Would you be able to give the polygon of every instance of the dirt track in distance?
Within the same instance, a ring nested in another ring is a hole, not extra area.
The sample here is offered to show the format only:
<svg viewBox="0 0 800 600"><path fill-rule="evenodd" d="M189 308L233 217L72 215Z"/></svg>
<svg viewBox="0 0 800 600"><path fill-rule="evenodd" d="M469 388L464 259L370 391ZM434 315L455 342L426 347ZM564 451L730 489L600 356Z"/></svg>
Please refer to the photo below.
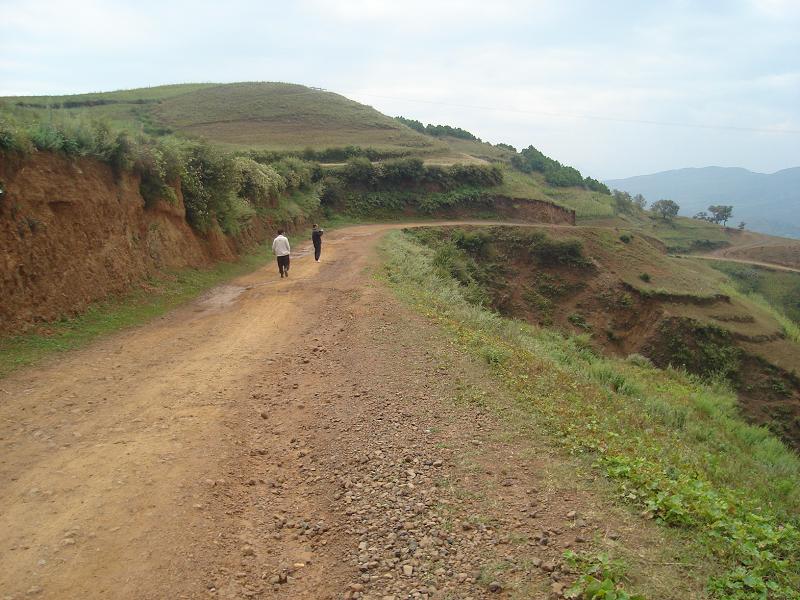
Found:
<svg viewBox="0 0 800 600"><path fill-rule="evenodd" d="M389 226L361 226L328 233L319 265L305 251L294 257L289 280L280 280L272 263L150 323L0 380L0 598L449 598L546 597L563 586L560 557L566 547L588 547L595 540L618 540L642 556L662 547L658 531L605 504L572 477L557 476L566 464L532 436L515 436L479 405L453 403L461 388L499 395L480 366L459 353L431 324L400 306L372 276L375 243Z"/></svg>

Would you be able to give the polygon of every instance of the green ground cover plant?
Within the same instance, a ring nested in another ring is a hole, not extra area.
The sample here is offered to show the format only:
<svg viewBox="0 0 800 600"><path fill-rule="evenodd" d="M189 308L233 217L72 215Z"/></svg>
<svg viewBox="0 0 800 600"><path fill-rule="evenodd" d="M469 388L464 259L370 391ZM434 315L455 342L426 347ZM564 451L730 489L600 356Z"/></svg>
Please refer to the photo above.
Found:
<svg viewBox="0 0 800 600"><path fill-rule="evenodd" d="M463 286L435 264L436 251L400 232L392 232L383 246L386 282L408 303L442 325L464 348L487 361L501 382L517 397L518 406L537 426L537 431L550 431L566 451L586 457L614 483L620 500L637 508L644 517L690 533L697 550L710 556L716 566L706 585L713 598L763 599L800 599L800 521L800 460L766 429L748 425L738 415L735 395L725 384L703 381L678 369L655 369L643 361L627 361L600 357L580 339L504 318L465 297Z"/></svg>

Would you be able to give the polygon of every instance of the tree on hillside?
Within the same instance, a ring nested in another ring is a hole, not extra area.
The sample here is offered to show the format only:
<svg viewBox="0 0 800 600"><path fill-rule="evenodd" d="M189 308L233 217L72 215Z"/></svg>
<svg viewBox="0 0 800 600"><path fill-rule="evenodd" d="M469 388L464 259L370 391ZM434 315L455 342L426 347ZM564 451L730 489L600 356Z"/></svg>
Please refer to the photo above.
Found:
<svg viewBox="0 0 800 600"><path fill-rule="evenodd" d="M701 211L697 213L691 218L698 220L709 221L711 221L711 218L709 214L705 211Z"/></svg>
<svg viewBox="0 0 800 600"><path fill-rule="evenodd" d="M615 213L620 214L622 213L627 214L632 214L634 211L634 204L631 195L627 192L615 189L612 193L614 204Z"/></svg>
<svg viewBox="0 0 800 600"><path fill-rule="evenodd" d="M634 204L636 205L639 210L644 210L646 206L647 202L644 196L640 193L635 195L632 199Z"/></svg>
<svg viewBox="0 0 800 600"><path fill-rule="evenodd" d="M499 143L495 144L495 147L504 149L509 150L515 153L517 152L517 149L512 145L504 143L500 142L502 143Z"/></svg>
<svg viewBox="0 0 800 600"><path fill-rule="evenodd" d="M668 199L661 199L651 205L651 210L665 221L670 221L675 217L676 217L680 209L679 205L673 201Z"/></svg>
<svg viewBox="0 0 800 600"><path fill-rule="evenodd" d="M732 217L733 211L733 206L727 205L711 205L708 209L712 216L712 221L717 224L722 223L725 227L728 220Z"/></svg>
<svg viewBox="0 0 800 600"><path fill-rule="evenodd" d="M409 119L402 116L398 116L394 118L409 127L421 133L426 133L424 124L418 120L413 119Z"/></svg>
<svg viewBox="0 0 800 600"><path fill-rule="evenodd" d="M585 187L592 191L600 192L607 195L611 195L611 191L605 184L598 180L594 178L586 176L584 180Z"/></svg>
<svg viewBox="0 0 800 600"><path fill-rule="evenodd" d="M738 226L738 230L740 231L744 231L746 224L744 221L741 221Z"/></svg>

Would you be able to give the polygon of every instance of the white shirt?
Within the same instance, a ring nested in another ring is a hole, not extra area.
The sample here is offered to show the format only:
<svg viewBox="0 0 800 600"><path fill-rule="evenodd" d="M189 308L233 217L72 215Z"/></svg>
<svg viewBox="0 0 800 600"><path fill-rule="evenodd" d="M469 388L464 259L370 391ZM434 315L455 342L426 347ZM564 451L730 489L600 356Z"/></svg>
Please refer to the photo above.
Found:
<svg viewBox="0 0 800 600"><path fill-rule="evenodd" d="M290 245L288 239L283 235L278 235L274 240L272 244L272 250L276 256L286 256L290 254Z"/></svg>

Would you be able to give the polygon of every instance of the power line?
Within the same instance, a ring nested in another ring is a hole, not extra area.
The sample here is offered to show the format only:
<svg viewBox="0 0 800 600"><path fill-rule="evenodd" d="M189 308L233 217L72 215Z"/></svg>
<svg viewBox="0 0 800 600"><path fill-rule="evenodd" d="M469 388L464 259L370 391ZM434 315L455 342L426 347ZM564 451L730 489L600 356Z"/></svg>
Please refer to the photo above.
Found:
<svg viewBox="0 0 800 600"><path fill-rule="evenodd" d="M747 127L727 125L717 125L627 118L575 113L551 112L487 106L473 105L396 97L357 92L352 93L356 95L406 102L488 111L527 114L560 118L568 118L601 121L651 125L660 126L680 127L698 129L721 130L764 133L791 134L800 134L800 130L769 128Z"/></svg>

